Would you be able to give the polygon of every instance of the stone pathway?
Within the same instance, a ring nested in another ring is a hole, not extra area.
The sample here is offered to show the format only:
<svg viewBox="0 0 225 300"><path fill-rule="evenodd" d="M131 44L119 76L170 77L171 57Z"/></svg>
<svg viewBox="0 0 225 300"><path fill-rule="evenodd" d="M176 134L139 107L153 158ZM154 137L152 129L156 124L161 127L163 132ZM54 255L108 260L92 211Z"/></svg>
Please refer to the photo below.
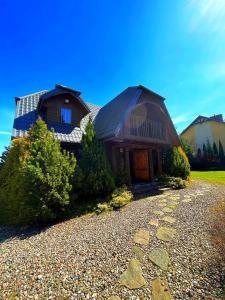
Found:
<svg viewBox="0 0 225 300"><path fill-rule="evenodd" d="M97 216L77 218L58 224L40 232L31 232L25 231L17 236L14 231L0 227L0 238L2 242L0 246L0 299L35 299L108 300L168 300L172 299L181 300L217 300L222 299L225 266L218 265L215 250L210 243L208 215L210 205L225 196L225 188L202 183L196 183L183 190L177 191L168 191L162 194L134 201L120 210L101 214Z"/></svg>
<svg viewBox="0 0 225 300"><path fill-rule="evenodd" d="M175 195L168 193L165 195L155 196L159 210L154 210L153 213L160 218L159 219L155 218L150 220L148 224L155 227L159 226L160 222L165 222L176 225L176 218L172 216L168 215L178 208L181 203L185 204L190 202L198 196L204 196L204 193L209 191L209 188L205 188L194 194L184 195L182 201L179 195ZM138 259L133 259L129 262L126 270L120 277L119 283L130 289L135 289L142 288L147 285L142 273L141 265L141 261L145 254L144 251L136 246L133 246L133 252ZM151 297L149 294L149 299L156 300L170 300L174 299L169 289L167 280L165 278L157 277L151 282L152 290ZM163 271L167 271L171 261L168 253L166 249L166 244L164 244L164 248L154 248L148 256L149 260ZM175 227L170 227L160 226L157 230L155 235L157 239L165 242L169 242L176 238L177 231ZM133 241L138 244L148 246L150 239L150 235L148 231L142 228L135 233Z"/></svg>
<svg viewBox="0 0 225 300"><path fill-rule="evenodd" d="M120 284L125 286L130 289L134 289L141 288L147 284L142 274L141 264L138 259L132 259L129 263L126 271L121 275L119 280ZM162 217L165 213L171 213L178 207L179 203L180 197L175 195L169 197L166 199L161 196L155 198L160 200L158 200L158 206L162 210L155 210L153 213L158 216L161 216L161 220L170 223L175 223L176 219L168 215ZM152 299L159 300L171 300L173 299L169 291L168 284L166 280L158 277L152 281ZM149 255L149 259L153 264L157 266L164 271L167 271L168 267L170 263L170 258L168 252L164 249L160 248L156 248L151 251ZM156 236L159 240L169 242L176 237L176 229L171 227L166 227L162 226L157 229ZM135 234L133 239L135 243L147 246L149 244L150 236L149 232L144 229L139 229ZM141 260L144 255L144 251L139 248L134 246L133 251L140 260ZM158 227L160 220L158 219L151 219L149 222L150 225ZM191 197L186 197L182 202L187 202L191 201Z"/></svg>

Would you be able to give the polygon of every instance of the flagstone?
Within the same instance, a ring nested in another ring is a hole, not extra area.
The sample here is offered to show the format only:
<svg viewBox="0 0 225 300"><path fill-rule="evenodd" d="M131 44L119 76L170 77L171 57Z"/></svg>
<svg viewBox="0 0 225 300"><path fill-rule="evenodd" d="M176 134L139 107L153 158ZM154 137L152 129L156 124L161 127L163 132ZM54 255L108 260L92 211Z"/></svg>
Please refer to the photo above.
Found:
<svg viewBox="0 0 225 300"><path fill-rule="evenodd" d="M115 295L111 296L111 297L107 299L110 300L120 300L122 299L118 296L113 296Z"/></svg>
<svg viewBox="0 0 225 300"><path fill-rule="evenodd" d="M173 201L169 202L168 202L167 206L171 206L170 205L178 207L177 206L181 203L177 202L171 202Z"/></svg>
<svg viewBox="0 0 225 300"><path fill-rule="evenodd" d="M167 281L158 277L152 281L152 300L173 300L173 298L169 290Z"/></svg>
<svg viewBox="0 0 225 300"><path fill-rule="evenodd" d="M170 241L175 238L176 234L176 230L175 228L167 227L162 227L158 228L158 229L156 233L156 237L161 240L166 241Z"/></svg>
<svg viewBox="0 0 225 300"><path fill-rule="evenodd" d="M167 201L167 199L163 198L162 198L157 201L160 203L166 203Z"/></svg>
<svg viewBox="0 0 225 300"><path fill-rule="evenodd" d="M144 256L144 251L140 248L138 246L134 245L132 248L132 252L136 255L139 260L141 260Z"/></svg>
<svg viewBox="0 0 225 300"><path fill-rule="evenodd" d="M148 245L150 238L150 236L149 231L148 231L144 229L140 229L135 233L134 238L134 242L138 244L144 245Z"/></svg>
<svg viewBox="0 0 225 300"><path fill-rule="evenodd" d="M192 201L192 199L191 199L185 198L187 199L183 199L182 202L184 203L188 203Z"/></svg>
<svg viewBox="0 0 225 300"><path fill-rule="evenodd" d="M136 289L146 286L146 282L142 274L141 264L140 264L139 260L135 259L131 259L131 260L128 264L127 269L120 277L120 278L119 282L121 286L125 286L130 289Z"/></svg>
<svg viewBox="0 0 225 300"><path fill-rule="evenodd" d="M169 216L165 216L161 218L161 220L167 222L171 224L175 222L176 222L176 218Z"/></svg>
<svg viewBox="0 0 225 300"><path fill-rule="evenodd" d="M168 204L167 207L173 210L175 210L178 206L178 204Z"/></svg>
<svg viewBox="0 0 225 300"><path fill-rule="evenodd" d="M168 204L166 203L158 203L158 206L160 207L164 207Z"/></svg>
<svg viewBox="0 0 225 300"><path fill-rule="evenodd" d="M158 226L159 222L158 219L151 219L149 222L150 225L154 226Z"/></svg>
<svg viewBox="0 0 225 300"><path fill-rule="evenodd" d="M149 256L149 258L152 262L163 270L166 271L170 262L170 260L168 252L166 250L158 248L152 250Z"/></svg>
<svg viewBox="0 0 225 300"><path fill-rule="evenodd" d="M164 212L162 211L157 210L153 211L154 214L159 216L163 216L164 214Z"/></svg>
<svg viewBox="0 0 225 300"><path fill-rule="evenodd" d="M165 207L161 210L166 213L170 213L173 212L173 209L172 209L168 207Z"/></svg>

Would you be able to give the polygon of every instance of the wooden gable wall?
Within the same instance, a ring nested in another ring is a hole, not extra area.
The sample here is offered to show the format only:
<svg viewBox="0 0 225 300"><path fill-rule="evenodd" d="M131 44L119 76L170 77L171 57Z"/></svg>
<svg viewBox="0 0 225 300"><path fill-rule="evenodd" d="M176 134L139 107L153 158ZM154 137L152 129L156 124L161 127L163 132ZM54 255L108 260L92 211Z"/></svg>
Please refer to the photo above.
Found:
<svg viewBox="0 0 225 300"><path fill-rule="evenodd" d="M121 137L131 140L137 140L145 142L158 143L171 145L172 143L168 128L170 124L167 113L164 109L163 100L154 95L146 92L143 92L138 102L134 108L130 112L127 116L123 127L121 131Z"/></svg>
<svg viewBox="0 0 225 300"><path fill-rule="evenodd" d="M71 109L72 115L72 121L71 125L75 126L80 127L80 123L81 119L85 116L86 112L85 112L83 107L74 97L69 94L64 94L60 95L54 96L46 100L45 101L42 106L42 113L44 113L44 116L47 122L61 123L60 122L60 112L61 108L67 108ZM65 103L65 99L69 99L69 103Z"/></svg>

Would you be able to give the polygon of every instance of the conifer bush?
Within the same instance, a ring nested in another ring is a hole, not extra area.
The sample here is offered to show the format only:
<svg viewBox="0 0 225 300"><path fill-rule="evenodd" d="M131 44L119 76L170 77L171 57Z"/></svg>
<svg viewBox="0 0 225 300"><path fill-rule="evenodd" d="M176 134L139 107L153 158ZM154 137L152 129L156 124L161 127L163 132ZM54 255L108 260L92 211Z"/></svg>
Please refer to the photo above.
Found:
<svg viewBox="0 0 225 300"><path fill-rule="evenodd" d="M1 215L4 223L16 224L17 223L28 224L36 222L44 222L55 219L66 209L70 201L70 192L72 188L72 184L76 163L74 156L65 151L61 153L60 142L54 136L53 132L48 131L46 124L39 118L34 125L29 131L26 137L14 140L10 149L5 163L0 173L0 186L1 190L0 199L0 205Z"/></svg>
<svg viewBox="0 0 225 300"><path fill-rule="evenodd" d="M111 196L110 206L114 208L119 208L124 206L130 202L131 202L133 198L133 194L129 191L128 190L126 186L124 186L119 188L118 188L114 190Z"/></svg>
<svg viewBox="0 0 225 300"><path fill-rule="evenodd" d="M173 148L169 150L166 156L165 166L164 167L166 175L172 176L173 177L179 177L185 180L189 178L190 174L190 165L187 157L182 148L174 146Z"/></svg>
<svg viewBox="0 0 225 300"><path fill-rule="evenodd" d="M75 179L74 184L75 190L75 198L79 197L83 201L90 201L98 199L103 199L112 193L115 187L115 180L108 160L106 155L105 150L101 142L97 140L92 121L90 118L86 127L86 134L83 135L81 143L81 151L77 169L75 173Z"/></svg>
<svg viewBox="0 0 225 300"><path fill-rule="evenodd" d="M163 175L159 177L159 181L161 182L168 187L170 187L174 189L182 189L186 188L187 184L186 181L179 177L172 177L165 175Z"/></svg>

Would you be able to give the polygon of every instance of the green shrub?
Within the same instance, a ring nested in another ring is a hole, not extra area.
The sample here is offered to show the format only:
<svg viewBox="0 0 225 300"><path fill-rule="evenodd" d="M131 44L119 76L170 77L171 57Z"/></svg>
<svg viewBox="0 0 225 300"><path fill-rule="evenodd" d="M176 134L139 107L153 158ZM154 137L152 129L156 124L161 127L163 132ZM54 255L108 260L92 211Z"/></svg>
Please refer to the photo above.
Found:
<svg viewBox="0 0 225 300"><path fill-rule="evenodd" d="M175 189L182 189L186 187L187 185L186 181L181 178L177 177L171 177L164 175L159 178L160 182L161 182L167 186L172 188Z"/></svg>
<svg viewBox="0 0 225 300"><path fill-rule="evenodd" d="M127 189L125 186L120 188L115 189L113 193L112 194L110 204L113 208L119 208L124 206L130 202L132 201L133 196L131 192L127 190Z"/></svg>
<svg viewBox="0 0 225 300"><path fill-rule="evenodd" d="M127 170L125 170L121 168L120 167L116 174L115 179L115 180L116 187L121 187L128 184L128 175L126 171Z"/></svg>
<svg viewBox="0 0 225 300"><path fill-rule="evenodd" d="M190 175L190 165L187 157L181 147L175 147L175 146L167 152L164 169L166 175L173 177L179 177L185 180L186 179L188 179Z"/></svg>
<svg viewBox="0 0 225 300"><path fill-rule="evenodd" d="M97 214L101 214L99 213L105 212L111 210L111 208L109 204L105 202L103 203L98 203L96 208L95 211Z"/></svg>
<svg viewBox="0 0 225 300"><path fill-rule="evenodd" d="M54 136L54 134L47 130L46 124L39 118L34 126L29 131L26 137L15 140L9 151L6 161L0 173L0 186L1 190L0 201L0 207L3 212L4 222L13 224L17 223L26 224L37 222L44 222L55 219L65 210L69 203L70 199L70 192L72 188L71 184L73 179L76 162L74 157L65 151L62 153L60 147L60 142Z"/></svg>
<svg viewBox="0 0 225 300"><path fill-rule="evenodd" d="M90 119L86 128L86 134L82 136L81 147L81 154L80 158L78 162L78 167L75 173L75 178L74 185L75 189L74 192L76 196L87 201L98 199L103 199L107 197L114 190L115 186L115 182L113 174L110 165L106 156L105 150L103 144L97 140L92 121Z"/></svg>

